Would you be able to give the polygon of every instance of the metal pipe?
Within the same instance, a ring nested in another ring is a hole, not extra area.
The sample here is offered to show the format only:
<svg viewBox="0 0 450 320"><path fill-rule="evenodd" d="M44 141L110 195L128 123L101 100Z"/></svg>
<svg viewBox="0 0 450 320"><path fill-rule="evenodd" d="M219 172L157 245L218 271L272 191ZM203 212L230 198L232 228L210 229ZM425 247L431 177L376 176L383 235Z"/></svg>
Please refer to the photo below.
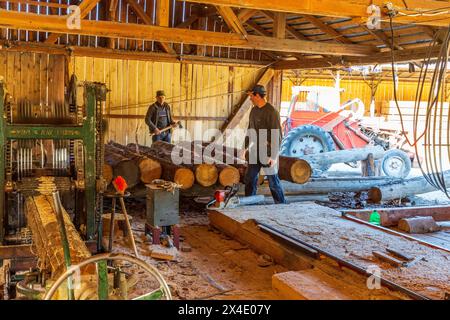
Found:
<svg viewBox="0 0 450 320"><path fill-rule="evenodd" d="M44 300L50 300L53 296L58 288L65 280L67 278L80 269L89 264L104 260L121 261L126 261L135 264L144 269L148 273L154 277L158 281L161 286L160 288L164 291L164 296L167 300L171 300L172 298L171 292L166 282L157 269L153 266L138 258L126 254L110 253L105 254L99 254L86 259L81 262L77 265L74 265L65 271L52 285L45 295Z"/></svg>
<svg viewBox="0 0 450 320"><path fill-rule="evenodd" d="M356 272L368 277L372 276L378 279L382 285L384 285L389 288L403 293L414 299L419 300L430 300L430 298L415 292L399 285L391 281L370 273L363 268L357 265L347 261L327 251L321 249L315 246L286 234L276 229L271 226L255 220L256 224L263 227L262 230L270 233L283 235L283 237L294 240L304 246L308 247L333 260L337 261L339 265L344 266Z"/></svg>
<svg viewBox="0 0 450 320"><path fill-rule="evenodd" d="M34 300L41 300L43 295L45 294L45 290L37 290L29 287L29 285L33 283L38 283L35 281L33 282L31 277L27 276L24 280L21 281L16 284L16 291L24 295L29 299Z"/></svg>

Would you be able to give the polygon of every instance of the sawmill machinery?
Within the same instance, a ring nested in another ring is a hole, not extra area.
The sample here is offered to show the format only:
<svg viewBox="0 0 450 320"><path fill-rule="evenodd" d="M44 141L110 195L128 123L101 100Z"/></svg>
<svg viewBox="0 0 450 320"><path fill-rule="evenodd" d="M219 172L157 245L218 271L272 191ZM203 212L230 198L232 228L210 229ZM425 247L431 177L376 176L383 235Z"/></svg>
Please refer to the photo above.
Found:
<svg viewBox="0 0 450 320"><path fill-rule="evenodd" d="M0 285L3 298L50 299L154 299L171 297L167 285L156 269L139 259L128 255L111 253L91 255L102 252L101 216L103 205L103 192L106 187L102 175L104 152L102 115L106 99L107 89L104 84L87 82L79 83L73 75L67 93L60 103L52 101L45 106L36 106L25 99L14 99L8 92L4 83L0 81L0 136L2 148L0 152L0 241ZM131 288L140 280L135 275L136 268L141 268L154 278L157 289L149 292L134 292Z"/></svg>

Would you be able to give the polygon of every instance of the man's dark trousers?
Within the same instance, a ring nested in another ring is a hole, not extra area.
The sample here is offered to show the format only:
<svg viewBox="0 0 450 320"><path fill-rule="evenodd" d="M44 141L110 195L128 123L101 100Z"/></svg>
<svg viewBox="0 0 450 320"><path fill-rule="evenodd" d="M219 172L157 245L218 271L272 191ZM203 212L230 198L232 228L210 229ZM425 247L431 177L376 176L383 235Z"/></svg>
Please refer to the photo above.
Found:
<svg viewBox="0 0 450 320"><path fill-rule="evenodd" d="M251 196L256 195L258 179L258 176L262 166L261 164L248 164L248 165L245 177L245 196ZM280 180L277 173L272 175L267 175L269 182L269 187L273 198L275 203L286 203Z"/></svg>
<svg viewBox="0 0 450 320"><path fill-rule="evenodd" d="M158 141L164 141L170 143L171 141L171 133L167 131L166 132L162 132L162 133L158 135L154 135L152 136L152 140L153 142Z"/></svg>

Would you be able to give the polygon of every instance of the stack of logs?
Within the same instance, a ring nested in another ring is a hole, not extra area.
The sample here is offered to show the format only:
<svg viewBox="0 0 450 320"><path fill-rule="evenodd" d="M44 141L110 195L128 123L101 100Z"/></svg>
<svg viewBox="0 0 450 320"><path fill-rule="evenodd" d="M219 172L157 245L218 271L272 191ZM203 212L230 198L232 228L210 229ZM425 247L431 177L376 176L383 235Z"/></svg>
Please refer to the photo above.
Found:
<svg viewBox="0 0 450 320"><path fill-rule="evenodd" d="M245 161L239 158L240 151L236 149L226 149L222 146L199 142L188 142L176 145L160 141L153 143L151 147L133 144L123 145L114 142L110 142L105 145L104 179L109 184L115 176L122 176L127 182L130 189L140 183L150 183L155 179L162 179L175 182L182 185L182 189L189 189L196 181L200 186L208 187L218 183L224 186L230 186L243 181L247 165ZM279 161L279 179L302 184L308 181L311 175L311 168L307 161L300 159L280 156Z"/></svg>

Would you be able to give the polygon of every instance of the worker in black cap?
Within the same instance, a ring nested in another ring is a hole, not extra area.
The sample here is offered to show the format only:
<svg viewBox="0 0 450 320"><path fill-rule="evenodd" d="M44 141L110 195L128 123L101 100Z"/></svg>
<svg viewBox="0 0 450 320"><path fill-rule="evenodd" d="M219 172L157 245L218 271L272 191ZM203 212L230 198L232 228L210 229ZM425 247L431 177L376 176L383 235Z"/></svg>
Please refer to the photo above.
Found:
<svg viewBox="0 0 450 320"><path fill-rule="evenodd" d="M154 134L152 137L153 142L156 141L160 141L171 142L171 130L161 132L161 130L170 126L174 127L176 124L173 120L171 109L169 104L165 102L165 92L162 90L158 90L156 93L156 102L150 105L146 114L145 119L146 124L149 126L150 133Z"/></svg>
<svg viewBox="0 0 450 320"><path fill-rule="evenodd" d="M245 150L248 155L248 165L245 177L245 196L251 196L256 194L257 188L258 176L262 168L269 181L269 187L275 203L286 203L283 189L278 175L277 164L278 154L282 136L279 113L266 99L266 91L263 85L256 85L253 89L247 92L254 106L250 112L248 130L245 140ZM251 131L256 134L250 134Z"/></svg>

